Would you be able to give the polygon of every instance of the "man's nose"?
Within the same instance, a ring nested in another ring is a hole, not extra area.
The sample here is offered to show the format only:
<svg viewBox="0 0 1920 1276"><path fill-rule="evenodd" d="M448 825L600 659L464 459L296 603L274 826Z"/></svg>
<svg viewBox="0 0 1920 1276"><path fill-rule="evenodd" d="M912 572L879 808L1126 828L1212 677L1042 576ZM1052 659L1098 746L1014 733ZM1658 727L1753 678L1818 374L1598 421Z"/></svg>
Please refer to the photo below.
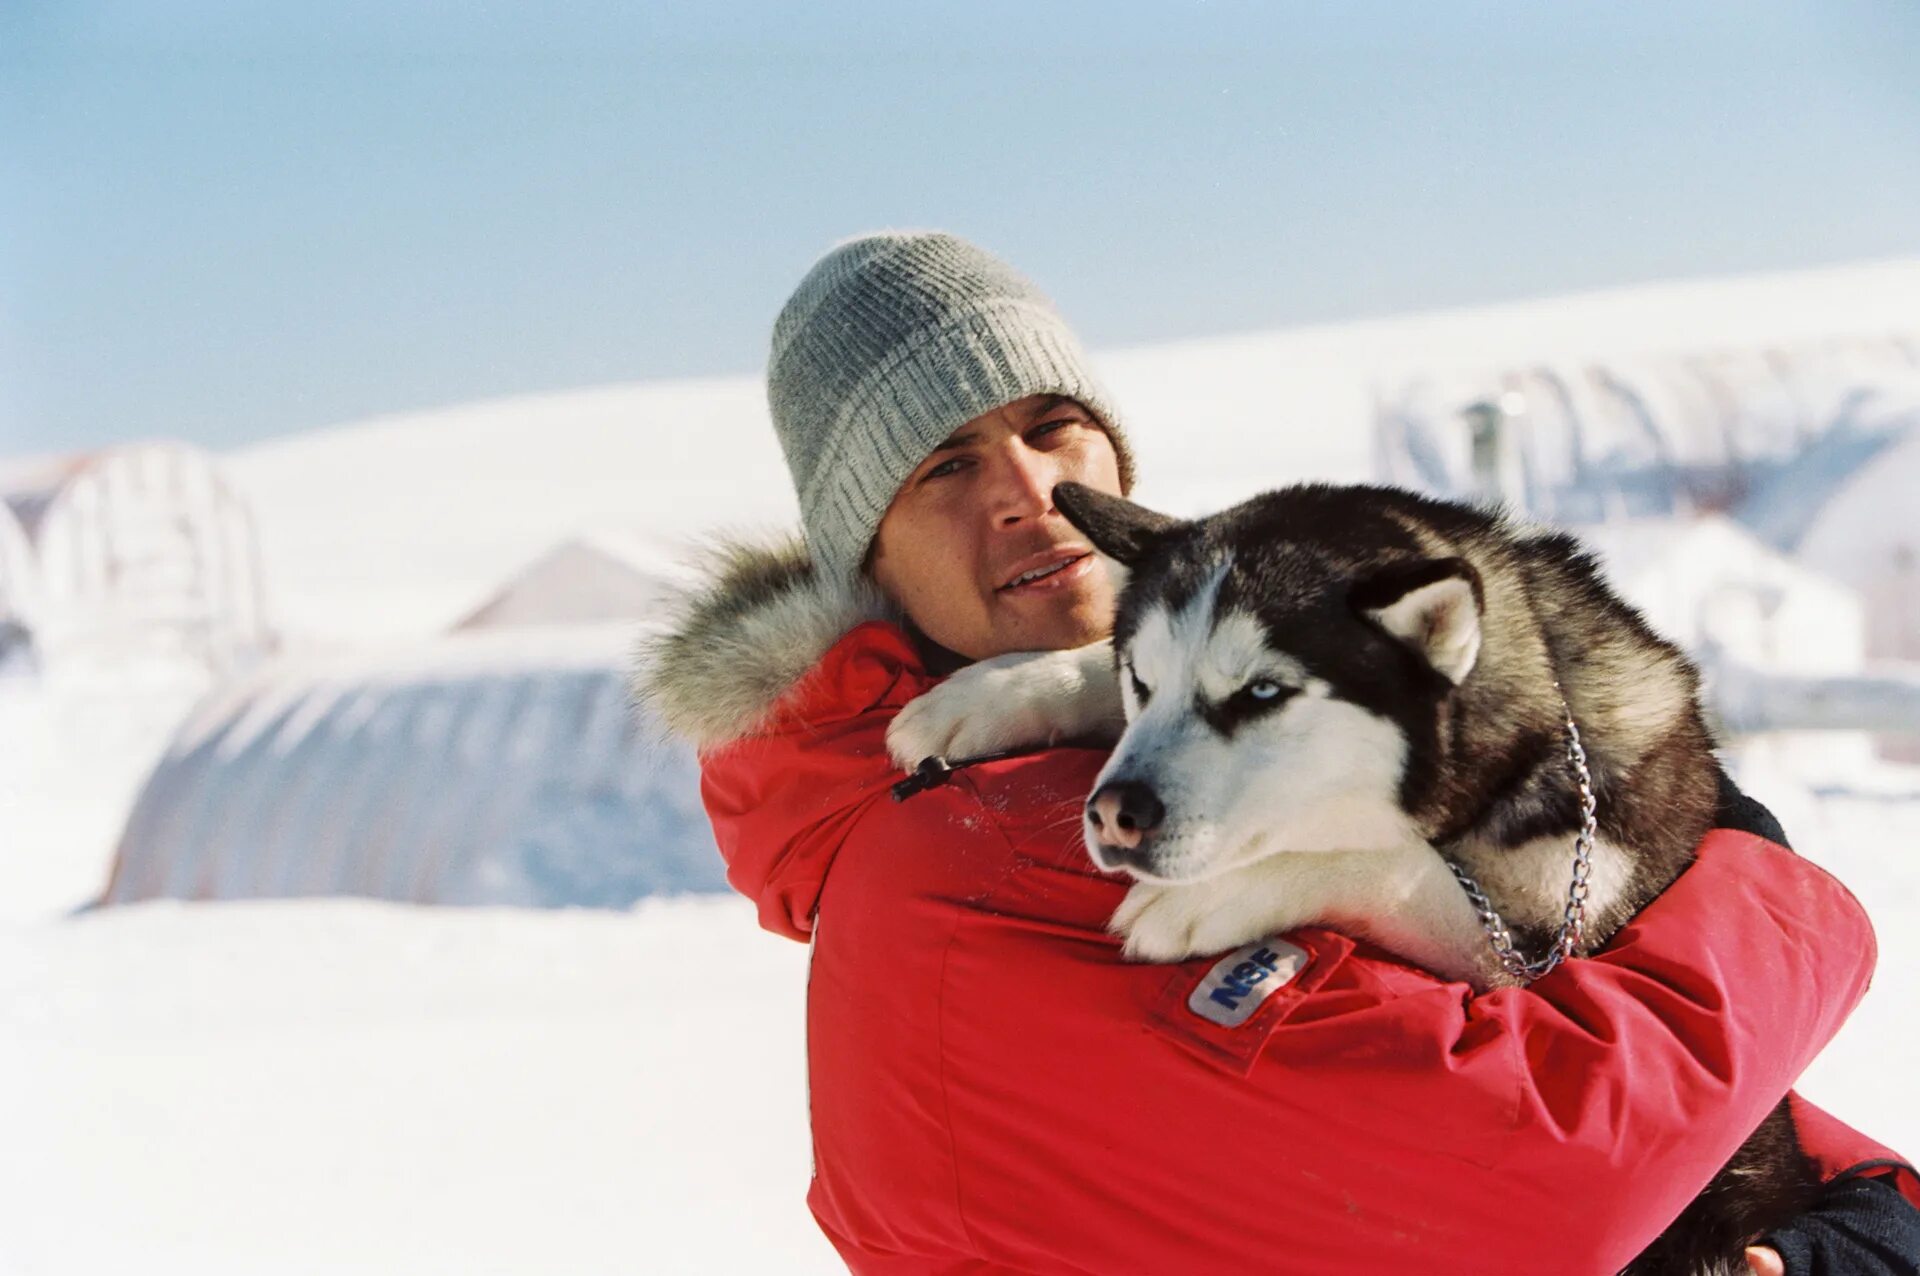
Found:
<svg viewBox="0 0 1920 1276"><path fill-rule="evenodd" d="M995 525L1010 526L1024 520L1042 517L1053 510L1051 493L1059 478L1057 462L1046 453L1028 446L1020 439L1010 444L998 461L993 510Z"/></svg>

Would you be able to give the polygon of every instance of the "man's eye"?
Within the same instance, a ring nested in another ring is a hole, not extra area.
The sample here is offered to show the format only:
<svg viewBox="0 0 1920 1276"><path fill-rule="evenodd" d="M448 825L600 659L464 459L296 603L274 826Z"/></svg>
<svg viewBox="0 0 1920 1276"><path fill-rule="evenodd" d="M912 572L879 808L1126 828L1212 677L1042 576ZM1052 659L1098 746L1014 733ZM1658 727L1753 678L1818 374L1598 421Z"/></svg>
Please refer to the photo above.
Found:
<svg viewBox="0 0 1920 1276"><path fill-rule="evenodd" d="M1069 417L1042 423L1031 430L1028 437L1033 440L1055 434L1067 427L1078 425L1084 423L1078 418Z"/></svg>
<svg viewBox="0 0 1920 1276"><path fill-rule="evenodd" d="M929 470L920 478L922 482L944 477L958 472L964 467L966 458L956 457L942 462Z"/></svg>

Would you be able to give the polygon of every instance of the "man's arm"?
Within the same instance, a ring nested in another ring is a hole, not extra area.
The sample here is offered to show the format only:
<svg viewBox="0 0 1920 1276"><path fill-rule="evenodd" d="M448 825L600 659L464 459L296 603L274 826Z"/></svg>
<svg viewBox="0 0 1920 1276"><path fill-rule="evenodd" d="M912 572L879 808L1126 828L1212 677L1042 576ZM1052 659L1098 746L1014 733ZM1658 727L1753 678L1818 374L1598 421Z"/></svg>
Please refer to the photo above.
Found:
<svg viewBox="0 0 1920 1276"><path fill-rule="evenodd" d="M1877 954L1866 914L1841 884L1815 865L1752 835L1720 830L1709 836L1696 862L1596 955L1564 965L1525 989L1500 989L1473 1000L1462 1036L1496 1023L1518 1056L1522 1091L1513 1147L1518 1164L1585 1153L1613 1165L1658 1157L1670 1181L1705 1183L1777 1103L1848 1016L1866 989ZM1659 1191L1627 1173L1622 1191Z"/></svg>
<svg viewBox="0 0 1920 1276"><path fill-rule="evenodd" d="M1674 1219L1759 1124L1848 1015L1866 988L1876 951L1865 914L1844 887L1809 861L1751 835L1719 830L1704 843L1698 860L1601 953L1568 962L1531 985L1475 995L1463 985L1417 985L1339 956L1331 937L1309 930L1292 937L1333 959L1331 971L1306 970L1293 987L1273 994L1279 1020L1247 1075L1277 1092L1289 1089L1300 1066L1353 1066L1355 1090L1367 1099L1342 1119L1382 1146L1464 1155L1527 1200L1526 1232L1563 1237L1600 1270L1622 1267ZM1462 1172L1424 1189L1445 1212L1471 1212L1488 1181ZM1259 1120L1251 1094L1247 1122ZM1361 1037L1380 1043L1362 1054Z"/></svg>

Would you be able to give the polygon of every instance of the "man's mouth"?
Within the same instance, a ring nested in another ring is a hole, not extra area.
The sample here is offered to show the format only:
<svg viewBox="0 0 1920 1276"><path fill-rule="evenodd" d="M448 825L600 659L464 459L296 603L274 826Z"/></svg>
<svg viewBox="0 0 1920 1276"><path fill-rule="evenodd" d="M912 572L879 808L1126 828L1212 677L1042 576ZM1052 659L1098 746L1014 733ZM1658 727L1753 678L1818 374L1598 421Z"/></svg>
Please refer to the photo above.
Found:
<svg viewBox="0 0 1920 1276"><path fill-rule="evenodd" d="M1008 592L1033 586L1041 582L1053 581L1070 572L1076 576L1080 573L1071 570L1090 559L1091 553L1082 551L1057 554L1036 563L1031 563L998 587L999 592Z"/></svg>

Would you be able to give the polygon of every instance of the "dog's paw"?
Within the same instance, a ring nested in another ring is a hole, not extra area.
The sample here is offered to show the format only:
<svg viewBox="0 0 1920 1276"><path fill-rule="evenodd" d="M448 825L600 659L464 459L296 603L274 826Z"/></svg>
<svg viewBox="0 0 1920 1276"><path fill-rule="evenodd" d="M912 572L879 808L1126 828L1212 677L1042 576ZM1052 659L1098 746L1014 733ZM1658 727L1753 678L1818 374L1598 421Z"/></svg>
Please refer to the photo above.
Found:
<svg viewBox="0 0 1920 1276"><path fill-rule="evenodd" d="M995 670L973 678L974 668L968 668L905 705L888 728L887 743L890 756L901 769L911 771L922 759L936 755L957 759L1004 751L1023 745L1047 743L1063 734L1044 703L1024 702L995 694Z"/></svg>
<svg viewBox="0 0 1920 1276"><path fill-rule="evenodd" d="M1319 915L1312 890L1301 890L1296 865L1287 857L1276 857L1211 878L1177 885L1139 883L1131 888L1112 918L1108 929L1123 938L1123 955L1134 960L1163 963L1222 953L1311 922Z"/></svg>
<svg viewBox="0 0 1920 1276"><path fill-rule="evenodd" d="M956 759L1009 750L1026 745L1042 745L1120 725L1120 704L1108 646L1104 644L1067 651L1011 654L982 660L961 670L904 706L886 732L889 755L903 770L912 770L923 758L938 755Z"/></svg>
<svg viewBox="0 0 1920 1276"><path fill-rule="evenodd" d="M1196 891L1191 887L1138 883L1129 890L1109 922L1109 930L1123 939L1122 955L1131 960L1154 963L1178 962L1212 950L1200 946L1199 928L1204 914L1194 907Z"/></svg>

